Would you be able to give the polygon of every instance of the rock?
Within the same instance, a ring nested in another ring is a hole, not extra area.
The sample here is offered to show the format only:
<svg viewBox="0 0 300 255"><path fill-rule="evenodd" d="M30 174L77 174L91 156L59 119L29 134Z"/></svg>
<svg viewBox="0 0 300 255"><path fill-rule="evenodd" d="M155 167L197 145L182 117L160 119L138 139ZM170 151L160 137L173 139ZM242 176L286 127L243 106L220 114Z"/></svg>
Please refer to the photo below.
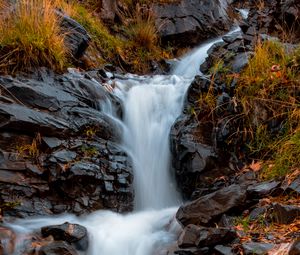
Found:
<svg viewBox="0 0 300 255"><path fill-rule="evenodd" d="M153 9L157 27L162 40L165 44L169 42L177 45L181 45L185 47L188 45L196 45L203 40L214 37L219 34L221 34L230 29L232 21L227 14L227 10L230 9L226 1L222 1L222 2L214 0L203 0L205 1L195 0L191 1L185 0L172 3L154 4Z"/></svg>
<svg viewBox="0 0 300 255"><path fill-rule="evenodd" d="M210 249L208 247L204 247L202 248L194 248L178 250L174 252L174 254L183 255L209 255Z"/></svg>
<svg viewBox="0 0 300 255"><path fill-rule="evenodd" d="M265 243L250 242L242 244L243 250L244 248L245 255L264 255L268 253L268 251L273 249L274 248L274 244Z"/></svg>
<svg viewBox="0 0 300 255"><path fill-rule="evenodd" d="M300 207L298 206L288 205L284 205L277 203L275 203L271 206L273 206L273 213L275 222L279 223L280 224L289 224L293 222L296 218L300 216Z"/></svg>
<svg viewBox="0 0 300 255"><path fill-rule="evenodd" d="M195 247L200 234L201 227L199 227L191 224L187 226L186 226L180 236L178 240L178 244L179 248L186 248Z"/></svg>
<svg viewBox="0 0 300 255"><path fill-rule="evenodd" d="M295 241L294 242L289 250L288 255L299 255L300 253L300 239L298 239Z"/></svg>
<svg viewBox="0 0 300 255"><path fill-rule="evenodd" d="M60 25L63 33L65 34L65 38L66 44L72 54L73 57L77 59L83 56L84 53L88 46L91 39L84 27L78 23L78 22L66 15L60 11L56 11L57 15L59 16L61 21Z"/></svg>
<svg viewBox="0 0 300 255"><path fill-rule="evenodd" d="M214 250L218 253L216 254L223 255L234 255L233 251L232 253L232 248L230 247L225 246L221 245L218 245L214 247Z"/></svg>
<svg viewBox="0 0 300 255"><path fill-rule="evenodd" d="M187 226L188 224L201 225L205 225L212 224L215 219L233 208L239 206L243 204L246 198L246 192L243 188L235 184L228 187L222 189L213 193L203 196L196 200L181 206L177 212L176 217L179 222L184 226Z"/></svg>
<svg viewBox="0 0 300 255"><path fill-rule="evenodd" d="M200 236L196 243L198 247L208 246L208 247L217 245L218 244L227 244L233 241L237 236L236 232L234 230L226 228L202 228L200 231Z"/></svg>
<svg viewBox="0 0 300 255"><path fill-rule="evenodd" d="M179 238L178 243L179 248L183 248L198 247L198 248L205 247L209 247L214 246L218 244L227 244L234 240L237 236L235 231L227 228L208 228L200 227L193 225L187 225L189 226L185 227L182 233Z"/></svg>
<svg viewBox="0 0 300 255"><path fill-rule="evenodd" d="M99 1L101 6L100 10L100 14L101 20L103 20L105 23L112 24L114 23L118 8L117 0L103 0Z"/></svg>
<svg viewBox="0 0 300 255"><path fill-rule="evenodd" d="M0 254L5 255L13 254L15 245L16 236L14 232L8 228L0 226Z"/></svg>
<svg viewBox="0 0 300 255"><path fill-rule="evenodd" d="M33 74L19 75L15 77L5 76L0 76L0 82L3 87L2 100L0 106L0 202L11 206L4 208L3 213L5 217L21 217L49 215L68 212L78 214L88 213L100 209L109 209L120 212L131 211L133 207L132 170L130 160L118 144L120 140L120 131L110 118L101 111L108 99L122 117L122 113L120 101L102 86L100 77L98 82L97 73L82 73L75 71L60 75L43 68Z"/></svg>
<svg viewBox="0 0 300 255"><path fill-rule="evenodd" d="M66 243L67 242L58 241L57 242L53 242L44 246L41 247L38 253L38 255L74 255L78 255L77 251L71 246Z"/></svg>
<svg viewBox="0 0 300 255"><path fill-rule="evenodd" d="M300 177L296 178L293 182L289 184L285 190L293 195L300 195Z"/></svg>
<svg viewBox="0 0 300 255"><path fill-rule="evenodd" d="M84 227L80 225L76 224L71 224L67 222L61 225L55 225L43 227L41 230L43 237L47 237L50 235L52 235L55 241L65 241L71 244L75 244L76 249L84 251L87 250L88 246L88 240L87 229Z"/></svg>
<svg viewBox="0 0 300 255"><path fill-rule="evenodd" d="M250 185L247 189L247 192L248 196L256 198L261 198L271 194L273 192L280 186L281 182L275 181L265 181L267 182L263 182Z"/></svg>
<svg viewBox="0 0 300 255"><path fill-rule="evenodd" d="M262 207L259 207L254 209L250 212L249 217L250 221L254 221L259 219L262 216L268 211L268 207L266 206Z"/></svg>

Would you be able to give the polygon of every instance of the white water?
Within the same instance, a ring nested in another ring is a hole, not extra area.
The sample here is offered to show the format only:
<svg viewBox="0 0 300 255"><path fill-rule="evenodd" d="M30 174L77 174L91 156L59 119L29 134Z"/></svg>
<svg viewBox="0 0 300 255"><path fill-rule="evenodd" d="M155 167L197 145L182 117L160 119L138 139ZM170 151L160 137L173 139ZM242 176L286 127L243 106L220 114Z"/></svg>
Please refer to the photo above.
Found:
<svg viewBox="0 0 300 255"><path fill-rule="evenodd" d="M132 158L134 171L135 207L135 212L127 215L123 215L107 211L98 211L84 217L77 217L70 215L64 215L57 217L20 220L8 225L15 229L19 234L18 238L25 234L39 229L43 226L68 222L81 224L88 229L90 241L88 255L149 255L156 254L160 255L167 254L168 245L176 241L179 227L174 218L177 209L181 202L180 197L176 190L175 183L171 175L170 166L169 135L170 128L181 112L184 95L194 76L200 74L199 67L207 55L207 51L213 43L222 40L218 38L201 46L181 60L171 76L156 76L150 77L128 76L128 80L117 80L114 92L124 102L124 121L117 120L110 102L102 107L121 127L123 131L123 147ZM15 255L19 255L20 251L16 249ZM171 205L175 207L168 209Z"/></svg>

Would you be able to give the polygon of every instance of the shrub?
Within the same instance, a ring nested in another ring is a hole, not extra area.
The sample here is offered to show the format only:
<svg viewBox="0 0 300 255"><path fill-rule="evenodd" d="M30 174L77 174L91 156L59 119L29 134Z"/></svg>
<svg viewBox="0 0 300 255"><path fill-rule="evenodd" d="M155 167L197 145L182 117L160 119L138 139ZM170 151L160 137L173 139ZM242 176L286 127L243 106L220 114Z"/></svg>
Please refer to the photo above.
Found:
<svg viewBox="0 0 300 255"><path fill-rule="evenodd" d="M41 66L45 66L59 71L63 69L67 62L67 50L64 43L64 35L60 32L59 21L55 13L54 5L52 1L42 0L19 0L14 6L0 5L2 14L0 18L0 70L3 72L9 72L22 71Z"/></svg>

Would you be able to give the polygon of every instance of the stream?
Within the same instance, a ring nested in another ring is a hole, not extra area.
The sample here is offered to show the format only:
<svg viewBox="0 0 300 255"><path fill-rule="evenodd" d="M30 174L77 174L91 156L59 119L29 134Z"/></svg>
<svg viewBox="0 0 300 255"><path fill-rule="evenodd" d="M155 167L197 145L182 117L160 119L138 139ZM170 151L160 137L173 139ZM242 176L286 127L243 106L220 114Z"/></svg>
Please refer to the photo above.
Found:
<svg viewBox="0 0 300 255"><path fill-rule="evenodd" d="M170 75L140 76L128 75L126 79L120 79L116 81L113 93L120 98L123 103L123 120L118 119L109 102L102 104L102 110L115 121L122 131L123 137L122 146L132 160L134 175L134 188L135 192L134 211L126 215L102 210L86 216L78 217L69 214L46 218L35 218L18 220L8 226L14 229L18 234L17 239L21 240L23 236L48 225L61 224L67 221L71 223L77 223L86 227L88 231L90 243L87 255L138 255L167 254L168 249L176 244L180 227L175 218L176 211L182 202L180 195L176 189L175 180L171 173L169 142L169 132L172 125L181 112L185 94L195 75L200 74L199 67L204 61L207 56L207 51L213 44L223 39L217 38L200 46L181 59L175 67ZM16 247L15 254L19 255L21 247ZM235 29L232 33L239 30Z"/></svg>

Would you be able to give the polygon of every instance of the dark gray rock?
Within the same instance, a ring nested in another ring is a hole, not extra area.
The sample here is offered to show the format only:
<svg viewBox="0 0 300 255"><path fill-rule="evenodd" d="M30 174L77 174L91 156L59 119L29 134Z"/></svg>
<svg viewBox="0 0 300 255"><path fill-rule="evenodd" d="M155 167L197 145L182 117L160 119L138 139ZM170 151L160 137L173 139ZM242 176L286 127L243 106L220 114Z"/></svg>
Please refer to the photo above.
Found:
<svg viewBox="0 0 300 255"><path fill-rule="evenodd" d="M43 227L41 230L43 237L53 236L54 240L59 241L65 241L71 244L75 244L76 249L84 251L87 250L89 241L88 239L88 235L87 230L86 228L82 226L77 224L73 224L66 222L66 223L59 225L55 225Z"/></svg>
<svg viewBox="0 0 300 255"><path fill-rule="evenodd" d="M258 183L251 185L247 188L247 192L248 196L256 198L261 198L270 194L280 187L281 182L275 181L265 181L267 182Z"/></svg>
<svg viewBox="0 0 300 255"><path fill-rule="evenodd" d="M69 48L71 53L73 57L77 59L83 56L84 53L88 46L91 39L84 27L76 21L63 13L62 12L57 10L56 14L60 17L61 23L60 25L63 33L65 33L67 47Z"/></svg>
<svg viewBox="0 0 300 255"><path fill-rule="evenodd" d="M266 255L270 249L274 248L274 244L265 243L249 242L247 243L242 244L243 250L244 248L245 255Z"/></svg>
<svg viewBox="0 0 300 255"><path fill-rule="evenodd" d="M153 8L156 21L156 25L163 42L165 43L169 42L179 44L183 46L199 44L198 43L205 39L214 37L219 34L221 34L230 29L232 22L228 16L226 11L230 8L227 4L227 0L222 2L207 0L202 1L196 0L191 1L183 0L173 3L154 4Z"/></svg>
<svg viewBox="0 0 300 255"><path fill-rule="evenodd" d="M120 140L120 131L110 118L102 112L100 105L104 105L108 99L122 116L120 101L110 93L90 74L70 70L67 74L57 75L46 69L42 68L35 73L16 77L0 76L0 82L4 89L1 96L6 99L0 105L0 199L1 203L11 203L15 206L5 208L3 212L4 216L17 217L24 217L69 212L79 214L87 213L100 209L111 209L115 211L131 211L133 207L132 174L130 160L118 144Z"/></svg>
<svg viewBox="0 0 300 255"><path fill-rule="evenodd" d="M203 196L196 200L181 206L177 212L176 217L179 222L184 226L187 226L188 224L201 225L205 225L210 224L219 216L227 212L233 208L237 207L243 204L246 198L246 192L243 188L235 184L228 187L219 190L213 193Z"/></svg>
<svg viewBox="0 0 300 255"><path fill-rule="evenodd" d="M289 224L293 222L296 218L300 216L300 208L299 206L287 205L283 205L278 203L274 203L273 206L273 211L274 219L277 223L284 224Z"/></svg>

